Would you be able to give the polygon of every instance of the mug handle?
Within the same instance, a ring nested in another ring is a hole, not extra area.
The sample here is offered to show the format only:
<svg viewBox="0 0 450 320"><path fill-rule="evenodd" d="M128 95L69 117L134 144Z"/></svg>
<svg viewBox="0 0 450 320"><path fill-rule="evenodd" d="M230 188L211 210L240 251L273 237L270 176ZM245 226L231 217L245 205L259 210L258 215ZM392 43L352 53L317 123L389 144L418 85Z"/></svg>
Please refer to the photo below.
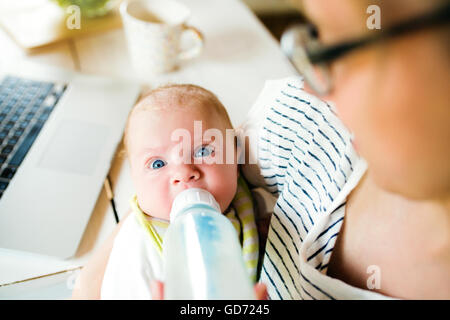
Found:
<svg viewBox="0 0 450 320"><path fill-rule="evenodd" d="M192 32L196 40L196 44L193 47L186 50L182 52L178 56L180 60L187 60L195 57L200 54L203 48L204 42L204 37L203 35L197 28L183 24L182 27L183 31L181 32Z"/></svg>

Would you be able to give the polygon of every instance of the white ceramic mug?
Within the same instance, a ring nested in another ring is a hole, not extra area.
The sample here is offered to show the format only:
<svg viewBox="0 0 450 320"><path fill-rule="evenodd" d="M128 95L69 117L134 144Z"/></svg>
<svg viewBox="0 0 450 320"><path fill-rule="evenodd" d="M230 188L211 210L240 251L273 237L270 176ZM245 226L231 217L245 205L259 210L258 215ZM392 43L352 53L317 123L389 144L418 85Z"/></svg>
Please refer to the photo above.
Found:
<svg viewBox="0 0 450 320"><path fill-rule="evenodd" d="M179 2L171 0L128 0L121 4L120 11L127 40L129 52L132 64L138 73L142 76L164 73L176 69L181 61L195 57L201 52L204 40L203 36L199 30L191 26L186 25L186 21L190 15L190 11L186 6ZM180 46L182 34L186 32L192 33L194 41L193 46L188 49L183 51Z"/></svg>

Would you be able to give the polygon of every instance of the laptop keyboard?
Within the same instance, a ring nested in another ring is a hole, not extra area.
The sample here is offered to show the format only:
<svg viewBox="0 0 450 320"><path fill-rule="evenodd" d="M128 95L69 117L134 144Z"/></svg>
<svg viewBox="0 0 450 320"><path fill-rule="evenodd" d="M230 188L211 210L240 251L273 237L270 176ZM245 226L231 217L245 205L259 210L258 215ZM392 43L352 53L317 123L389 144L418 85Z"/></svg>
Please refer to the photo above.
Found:
<svg viewBox="0 0 450 320"><path fill-rule="evenodd" d="M1 198L9 183L17 171L19 167L50 115L58 101L66 89L66 84L37 81L11 76L6 76L0 83L0 198Z"/></svg>

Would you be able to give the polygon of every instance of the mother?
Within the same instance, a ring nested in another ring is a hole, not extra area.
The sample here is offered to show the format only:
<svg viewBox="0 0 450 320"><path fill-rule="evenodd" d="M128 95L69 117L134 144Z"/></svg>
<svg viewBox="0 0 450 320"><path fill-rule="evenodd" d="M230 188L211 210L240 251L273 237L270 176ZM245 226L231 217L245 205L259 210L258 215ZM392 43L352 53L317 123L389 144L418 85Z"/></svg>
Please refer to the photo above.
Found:
<svg viewBox="0 0 450 320"><path fill-rule="evenodd" d="M331 108L300 88L301 84L289 79L268 84L265 91L276 92L271 95L262 95L252 111L254 120L261 133L258 158L264 183L278 198L268 237L261 280L267 284L270 298L295 299L381 298L390 297L419 299L426 298L450 298L450 116L449 1L394 0L375 2L381 9L381 36L371 37L375 31L367 29L366 19L370 16L365 11L372 2L357 0L305 0L303 4L307 15L317 27L320 41L326 49L353 41L354 46L341 46L339 50L325 50L314 59L328 62L332 87L326 99L335 102L338 116L354 135L354 139L343 127ZM248 130L256 124L247 122L243 129ZM355 155L354 146L365 161Z"/></svg>
<svg viewBox="0 0 450 320"><path fill-rule="evenodd" d="M381 9L381 31L399 30L396 26L413 21L425 21L421 24L407 23L409 31L351 47L338 55L329 51L320 57L329 63L332 88L326 99L335 102L336 110L302 89L302 82L297 78L269 82L252 110L248 121L242 128L244 134L256 126L260 133L258 149L259 180L248 166L244 172L253 184L262 185L278 197L269 231L261 278L267 287L271 299L410 298L450 298L450 109L448 0L379 0L375 2ZM326 46L344 43L354 39L367 39L374 31L366 27L367 8L372 2L361 0L305 0L303 5L307 14L318 29L321 43ZM104 270L114 235L84 270L80 279L81 287L100 288L101 278L93 276ZM432 12L443 12L441 5L447 6L447 16L431 15L432 19L420 19ZM89 292L75 289L74 297L90 298ZM95 298L99 290L91 290Z"/></svg>

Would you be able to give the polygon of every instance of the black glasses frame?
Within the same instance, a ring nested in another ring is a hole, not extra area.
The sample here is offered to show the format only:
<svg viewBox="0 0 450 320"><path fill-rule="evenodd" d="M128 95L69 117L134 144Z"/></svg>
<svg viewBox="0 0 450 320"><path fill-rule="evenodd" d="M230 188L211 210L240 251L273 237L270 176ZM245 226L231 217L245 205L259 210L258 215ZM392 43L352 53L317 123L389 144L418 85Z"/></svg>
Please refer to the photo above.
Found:
<svg viewBox="0 0 450 320"><path fill-rule="evenodd" d="M445 24L450 22L450 3L449 3L431 12L394 25L386 29L382 29L373 35L363 38L334 45L311 48L305 48L309 61L313 64L327 64L343 56L356 49L378 42L418 30Z"/></svg>

